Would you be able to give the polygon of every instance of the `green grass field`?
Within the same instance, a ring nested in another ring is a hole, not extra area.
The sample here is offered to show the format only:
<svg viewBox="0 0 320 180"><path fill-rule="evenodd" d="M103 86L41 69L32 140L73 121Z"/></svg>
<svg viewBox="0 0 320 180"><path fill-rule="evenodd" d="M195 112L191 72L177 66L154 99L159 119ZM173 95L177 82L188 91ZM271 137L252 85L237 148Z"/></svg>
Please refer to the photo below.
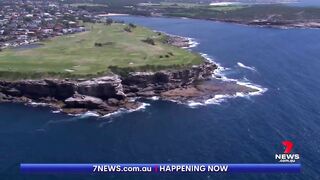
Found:
<svg viewBox="0 0 320 180"><path fill-rule="evenodd" d="M146 71L180 67L185 67L202 63L202 58L198 55L190 52L167 44L162 43L164 35L160 35L144 27L139 27L133 28L131 33L123 30L127 25L114 23L110 26L99 24L86 24L89 31L55 38L40 43L45 44L37 48L20 50L12 49L7 49L0 52L0 79L32 79L48 77L63 78L92 77L111 73L110 66L121 68L126 68L132 70L142 70ZM155 39L155 45L153 45L143 42L148 37ZM100 48L94 44L99 43L103 44Z"/></svg>

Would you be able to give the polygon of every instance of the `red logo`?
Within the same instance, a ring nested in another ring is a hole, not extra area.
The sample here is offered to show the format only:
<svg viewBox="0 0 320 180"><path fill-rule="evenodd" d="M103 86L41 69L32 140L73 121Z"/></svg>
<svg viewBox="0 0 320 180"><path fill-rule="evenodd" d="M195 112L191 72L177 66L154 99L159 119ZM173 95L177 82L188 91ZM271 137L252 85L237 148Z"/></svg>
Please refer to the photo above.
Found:
<svg viewBox="0 0 320 180"><path fill-rule="evenodd" d="M292 149L293 149L294 143L292 141L286 140L282 142L282 145L285 147L284 152L283 154L275 154L275 159L282 163L293 163L300 159L300 155L299 154L295 154L291 153Z"/></svg>
<svg viewBox="0 0 320 180"><path fill-rule="evenodd" d="M294 145L292 141L286 140L287 141L283 141L282 143L285 147L284 153L287 154L289 154L291 151Z"/></svg>

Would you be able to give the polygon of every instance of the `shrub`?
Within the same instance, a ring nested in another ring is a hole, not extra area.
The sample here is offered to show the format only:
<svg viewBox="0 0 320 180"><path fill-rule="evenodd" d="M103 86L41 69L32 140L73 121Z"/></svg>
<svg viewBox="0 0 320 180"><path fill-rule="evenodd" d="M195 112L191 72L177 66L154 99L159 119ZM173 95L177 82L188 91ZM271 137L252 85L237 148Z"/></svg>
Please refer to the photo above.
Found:
<svg viewBox="0 0 320 180"><path fill-rule="evenodd" d="M134 28L136 28L136 25L132 23L129 23L129 27Z"/></svg>
<svg viewBox="0 0 320 180"><path fill-rule="evenodd" d="M94 45L97 47L102 47L102 43L97 43L97 41Z"/></svg>
<svg viewBox="0 0 320 180"><path fill-rule="evenodd" d="M146 39L142 41L146 43L148 44L155 45L155 41L151 38L149 37Z"/></svg>
<svg viewBox="0 0 320 180"><path fill-rule="evenodd" d="M106 25L111 25L113 22L114 21L110 18L107 18L106 21Z"/></svg>
<svg viewBox="0 0 320 180"><path fill-rule="evenodd" d="M128 32L132 32L131 28L130 27L126 27L125 26L124 31Z"/></svg>

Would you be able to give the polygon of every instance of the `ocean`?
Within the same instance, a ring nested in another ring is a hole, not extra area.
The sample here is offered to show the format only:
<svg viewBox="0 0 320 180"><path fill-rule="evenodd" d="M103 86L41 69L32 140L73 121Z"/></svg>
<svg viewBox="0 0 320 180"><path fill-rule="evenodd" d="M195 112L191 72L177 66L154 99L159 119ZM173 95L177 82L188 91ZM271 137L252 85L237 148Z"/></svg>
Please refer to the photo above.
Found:
<svg viewBox="0 0 320 180"><path fill-rule="evenodd" d="M297 180L311 180L320 179L320 41L320 29L273 29L200 20L169 18L153 18L129 16L121 16L116 18L168 33L192 38L198 45L191 48L194 52L203 53L225 68L221 73L228 78L258 85L269 90L260 95L220 99L214 104L194 106L159 100L141 100L147 105L138 111L120 113L103 118L86 115L75 117L55 112L43 107L28 107L18 104L0 104L0 180L41 179L51 180L58 179L152 179L196 179L229 179L246 180L250 179ZM145 175L141 174L131 175L68 175L56 174L26 175L19 172L19 163L276 163L275 154L282 153L284 149L281 143L284 139L294 141L293 152L301 154L302 174L187 174Z"/></svg>

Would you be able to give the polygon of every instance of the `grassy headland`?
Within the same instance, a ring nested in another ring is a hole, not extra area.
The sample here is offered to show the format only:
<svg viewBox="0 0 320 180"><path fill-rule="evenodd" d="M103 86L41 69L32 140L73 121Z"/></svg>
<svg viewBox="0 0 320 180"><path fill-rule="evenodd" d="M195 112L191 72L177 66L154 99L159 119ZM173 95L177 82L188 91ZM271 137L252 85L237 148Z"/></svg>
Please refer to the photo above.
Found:
<svg viewBox="0 0 320 180"><path fill-rule="evenodd" d="M180 68L202 63L202 58L198 55L174 46L167 44L162 41L167 37L163 34L154 32L146 28L137 26L129 28L128 25L113 23L112 25L96 24L85 24L89 31L71 35L56 37L52 39L41 42L40 47L32 48L6 49L0 52L0 79L35 79L48 77L63 78L92 77L107 74L114 70L124 69L132 71L146 71L173 68Z"/></svg>

